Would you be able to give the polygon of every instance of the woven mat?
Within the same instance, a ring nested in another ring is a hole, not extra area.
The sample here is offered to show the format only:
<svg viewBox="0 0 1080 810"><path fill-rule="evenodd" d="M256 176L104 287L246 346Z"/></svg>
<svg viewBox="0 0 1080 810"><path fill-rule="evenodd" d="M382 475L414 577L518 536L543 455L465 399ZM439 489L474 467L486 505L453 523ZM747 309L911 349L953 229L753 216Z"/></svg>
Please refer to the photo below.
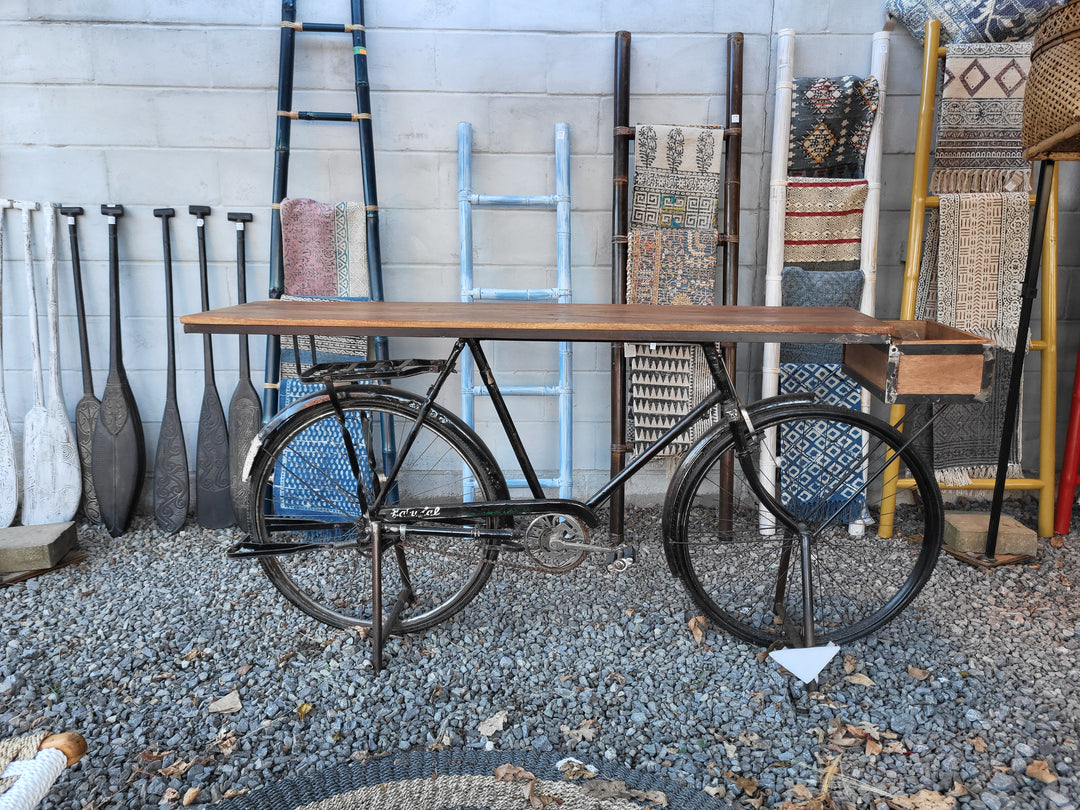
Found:
<svg viewBox="0 0 1080 810"><path fill-rule="evenodd" d="M370 297L370 282L367 264L366 215L363 204L358 202L323 203L303 198L287 198L281 202L282 250L284 273L284 292L291 295L359 298Z"/></svg>
<svg viewBox="0 0 1080 810"><path fill-rule="evenodd" d="M863 212L868 194L867 180L802 178L789 178L787 182L786 207L784 222L784 264L799 265L808 269L831 270L851 270L860 268Z"/></svg>
<svg viewBox="0 0 1080 810"><path fill-rule="evenodd" d="M721 810L729 806L697 790L677 786L673 781L610 764L594 765L596 777L569 780L565 777L580 775L585 769L565 763L562 771L557 764L567 755L459 750L454 751L406 753L364 763L334 766L305 777L280 782L216 805L224 810L400 810L526 810L533 806L527 797L530 789L547 806L567 810L635 810L666 805L669 810ZM496 778L496 768L508 778L504 781Z"/></svg>
<svg viewBox="0 0 1080 810"><path fill-rule="evenodd" d="M1024 91L1030 67L1030 42L955 45L947 46L933 170L930 182L931 193L1030 191L1030 164L1024 160L1021 139Z"/></svg>

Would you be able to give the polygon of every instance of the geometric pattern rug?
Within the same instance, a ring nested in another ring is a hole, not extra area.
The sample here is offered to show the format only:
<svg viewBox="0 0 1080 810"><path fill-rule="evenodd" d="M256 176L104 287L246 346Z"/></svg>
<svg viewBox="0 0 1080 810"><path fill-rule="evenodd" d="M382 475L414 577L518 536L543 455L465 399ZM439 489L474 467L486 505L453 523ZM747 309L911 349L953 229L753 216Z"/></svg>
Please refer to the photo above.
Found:
<svg viewBox="0 0 1080 810"><path fill-rule="evenodd" d="M223 810L425 810L522 810L545 806L562 810L641 810L646 807L665 806L671 810L722 810L731 807L701 791L677 785L673 780L606 762L588 763L566 753L460 750L399 753L367 762L333 766L306 776L274 783L214 806Z"/></svg>

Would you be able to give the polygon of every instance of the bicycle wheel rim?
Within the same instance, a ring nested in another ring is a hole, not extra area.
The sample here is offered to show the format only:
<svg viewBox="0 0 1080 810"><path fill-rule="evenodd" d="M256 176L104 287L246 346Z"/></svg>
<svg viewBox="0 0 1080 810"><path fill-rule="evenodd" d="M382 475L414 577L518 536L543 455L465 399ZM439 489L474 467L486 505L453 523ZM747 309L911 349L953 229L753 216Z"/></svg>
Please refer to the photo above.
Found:
<svg viewBox="0 0 1080 810"><path fill-rule="evenodd" d="M755 420L755 427L777 436L776 469L770 487L782 505L809 533L815 643L845 643L874 632L908 605L929 578L940 549L944 513L935 479L923 459L904 446L902 436L883 422L856 411L825 406L800 406L775 410ZM719 462L725 456L733 460L733 440L723 433L673 482L674 502L666 514L665 539L675 570L706 615L726 631L755 644L797 643L803 627L802 546L798 535L777 525L767 512L763 513L741 467L735 462L734 493L720 487ZM883 479L897 474L902 463L916 484L889 504L879 498ZM884 510L894 515L894 535L883 539L876 534ZM795 445L811 458L793 472L789 452ZM859 451L836 449L856 435L861 443ZM722 491L731 505L730 517L722 508ZM751 474L762 476L755 456Z"/></svg>
<svg viewBox="0 0 1080 810"><path fill-rule="evenodd" d="M372 602L370 533L355 491L356 479L349 464L337 415L328 403L312 406L267 444L267 451L256 464L255 476L267 486L252 489L253 538L260 542L325 542L327 549L260 558L264 571L281 593L303 611L329 625L344 628L370 628ZM384 617L405 590L406 577L413 592L401 613L394 632L417 632L445 620L464 607L486 583L498 550L477 539L426 541L422 524L413 524L405 540L384 534L381 577ZM446 415L434 412L419 432L398 476L393 504L420 507L433 503L462 502L467 485L474 501L497 497L498 489L482 450ZM375 392L347 399L343 405L347 429L355 447L363 488L369 507L394 458L383 458L381 431L390 423L399 442L414 424L417 405L413 398ZM295 529L288 524L304 520L303 528Z"/></svg>

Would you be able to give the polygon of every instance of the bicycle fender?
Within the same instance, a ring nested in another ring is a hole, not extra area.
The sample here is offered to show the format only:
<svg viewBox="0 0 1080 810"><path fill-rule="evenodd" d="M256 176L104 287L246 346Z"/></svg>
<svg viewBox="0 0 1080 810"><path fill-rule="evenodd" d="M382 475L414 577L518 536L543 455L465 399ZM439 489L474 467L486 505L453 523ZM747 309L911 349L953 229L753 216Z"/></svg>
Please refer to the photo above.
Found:
<svg viewBox="0 0 1080 810"><path fill-rule="evenodd" d="M715 444L724 441L730 433L727 423L721 423L715 426L693 445L680 461L670 479L662 510L662 524L663 528L665 556L670 573L674 576L678 575L667 538L667 530L674 518L674 501L686 475L697 458ZM809 405L814 403L817 397L811 392L800 392L774 396L754 402L745 409L751 423L756 423L757 419L776 410L793 405Z"/></svg>

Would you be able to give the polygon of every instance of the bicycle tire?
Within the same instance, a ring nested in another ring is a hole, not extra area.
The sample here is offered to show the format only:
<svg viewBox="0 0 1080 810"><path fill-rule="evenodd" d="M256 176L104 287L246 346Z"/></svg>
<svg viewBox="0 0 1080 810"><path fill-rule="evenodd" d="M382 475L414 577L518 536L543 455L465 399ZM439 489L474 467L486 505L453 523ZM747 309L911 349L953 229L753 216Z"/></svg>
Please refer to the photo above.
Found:
<svg viewBox="0 0 1080 810"><path fill-rule="evenodd" d="M944 514L940 492L930 466L911 447L904 447L902 434L881 420L857 411L825 405L787 404L750 412L756 435L774 428L778 446L772 491L785 509L811 533L810 558L813 588L815 643L846 643L874 632L902 611L927 583L941 549ZM706 616L724 630L745 641L764 646L791 640L791 627L803 629L801 550L798 534L781 526L762 530L760 504L734 454L734 439L727 428L713 432L692 449L671 481L664 506L663 533L668 562ZM882 508L895 512L894 536L883 539L870 527L860 536L849 529L853 507L879 521ZM891 504L882 502L878 493L885 475L896 475L897 463L884 467L885 459L896 455L914 481L914 490L901 491ZM723 524L717 467L725 457L736 470L730 498L730 530ZM756 449L749 461L751 473L760 479ZM857 502L860 487L866 498Z"/></svg>
<svg viewBox="0 0 1080 810"><path fill-rule="evenodd" d="M252 468L250 506L252 540L256 542L327 542L327 547L306 552L260 557L260 563L271 582L290 602L317 620L339 628L371 628L370 534L361 507L338 416L325 394L287 420L267 438ZM415 597L405 608L393 633L417 632L446 620L466 606L487 582L498 554L497 545L474 538L425 542L423 521L409 526L406 540L396 539L382 555L382 582L385 616L403 588L402 560ZM431 409L396 478L397 497L392 505L403 507L508 498L506 483L487 446L458 418L436 405ZM385 420L391 420L399 443L415 422L423 400L409 393L384 386L362 386L338 394L345 420L359 456L362 486L369 507L374 501L374 487L385 478L380 431ZM496 519L477 519L476 527L496 527ZM464 493L468 475L476 482L468 499Z"/></svg>

